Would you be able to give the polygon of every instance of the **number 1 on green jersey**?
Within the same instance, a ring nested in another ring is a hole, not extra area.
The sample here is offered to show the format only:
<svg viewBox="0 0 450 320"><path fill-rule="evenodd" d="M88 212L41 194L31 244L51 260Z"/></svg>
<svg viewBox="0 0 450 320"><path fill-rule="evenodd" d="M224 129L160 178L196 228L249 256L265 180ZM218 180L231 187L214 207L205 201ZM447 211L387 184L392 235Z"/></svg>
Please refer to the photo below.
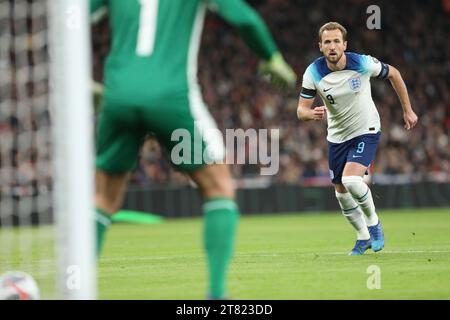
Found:
<svg viewBox="0 0 450 320"><path fill-rule="evenodd" d="M156 32L158 5L159 0L137 0L140 4L140 16L138 36L137 40L136 55L143 57L148 57L153 53Z"/></svg>

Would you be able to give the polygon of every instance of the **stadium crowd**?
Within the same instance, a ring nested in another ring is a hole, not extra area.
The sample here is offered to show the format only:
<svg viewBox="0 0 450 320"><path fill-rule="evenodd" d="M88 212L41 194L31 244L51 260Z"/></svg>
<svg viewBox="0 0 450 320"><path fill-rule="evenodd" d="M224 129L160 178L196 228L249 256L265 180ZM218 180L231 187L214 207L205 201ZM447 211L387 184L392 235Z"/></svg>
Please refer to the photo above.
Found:
<svg viewBox="0 0 450 320"><path fill-rule="evenodd" d="M271 128L280 130L280 167L277 176L260 177L258 165L233 165L232 170L239 184L251 182L290 184L329 184L327 159L326 124L318 122L300 122L296 116L298 94L301 87L301 77L308 64L320 55L317 44L317 30L326 21L338 21L348 28L348 50L371 55L399 69L407 85L413 107L419 117L419 124L411 131L404 131L401 106L388 81L372 79L372 93L380 114L382 125L382 139L372 170L376 177L404 176L419 180L428 179L450 182L450 99L448 90L450 79L450 47L447 43L450 7L448 0L394 2L385 0L377 2L381 10L381 30L369 30L366 25L368 6L373 2L362 0L343 0L332 6L326 1L298 0L247 1L255 7L267 23L287 61L293 66L299 77L296 90L286 93L274 90L264 79L257 76L258 60L239 38L236 32L211 11L208 15L205 24L199 58L199 78L204 98L220 129L235 128ZM11 146L16 128L23 127L18 113L3 107L0 119L1 146L0 163L2 180L7 182L6 176L12 176L12 169L20 167L18 173L25 181L29 175L34 182L33 166L48 166L48 152L38 151L30 141L34 151L26 151L22 146L14 157L24 160L22 165L12 163L7 150L17 150ZM137 170L132 174L132 182L139 185L151 185L155 183L188 184L185 176L172 169L158 144L150 138L144 145ZM97 81L102 81L102 65L108 49L109 37L105 20L93 26L94 75ZM2 103L7 103L8 78L1 86ZM47 185L51 175L51 170L45 170L48 174L39 174L41 185ZM8 23L7 16L2 16L2 23ZM25 159L30 159L28 166Z"/></svg>

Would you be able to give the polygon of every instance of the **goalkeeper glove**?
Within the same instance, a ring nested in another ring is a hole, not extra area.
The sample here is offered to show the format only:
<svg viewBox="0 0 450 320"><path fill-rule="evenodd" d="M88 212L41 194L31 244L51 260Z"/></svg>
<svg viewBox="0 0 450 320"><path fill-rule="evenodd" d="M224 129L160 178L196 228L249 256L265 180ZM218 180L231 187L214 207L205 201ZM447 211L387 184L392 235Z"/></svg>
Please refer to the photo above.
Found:
<svg viewBox="0 0 450 320"><path fill-rule="evenodd" d="M279 52L273 54L270 60L260 63L259 70L260 75L270 75L270 80L273 85L278 88L285 89L291 89L295 88L297 77L295 73L292 68L288 65Z"/></svg>

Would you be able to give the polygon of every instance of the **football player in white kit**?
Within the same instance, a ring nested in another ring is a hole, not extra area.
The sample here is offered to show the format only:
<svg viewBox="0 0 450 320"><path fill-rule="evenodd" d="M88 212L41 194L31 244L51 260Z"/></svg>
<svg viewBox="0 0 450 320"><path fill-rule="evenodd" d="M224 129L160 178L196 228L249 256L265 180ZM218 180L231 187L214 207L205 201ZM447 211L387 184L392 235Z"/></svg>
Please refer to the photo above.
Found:
<svg viewBox="0 0 450 320"><path fill-rule="evenodd" d="M384 248L384 234L376 212L370 189L364 181L363 177L374 158L380 137L380 117L371 96L370 78L375 77L383 79L389 79L399 98L403 111L405 129L410 130L416 125L418 118L412 109L405 84L398 70L370 56L347 52L346 29L337 22L328 22L319 29L319 48L323 55L308 66L304 74L297 112L298 118L303 121L327 119L327 134L330 175L335 188L335 194L344 215L357 232L357 240L349 255L361 255L370 248L376 252ZM325 105L311 108L317 93L322 99Z"/></svg>

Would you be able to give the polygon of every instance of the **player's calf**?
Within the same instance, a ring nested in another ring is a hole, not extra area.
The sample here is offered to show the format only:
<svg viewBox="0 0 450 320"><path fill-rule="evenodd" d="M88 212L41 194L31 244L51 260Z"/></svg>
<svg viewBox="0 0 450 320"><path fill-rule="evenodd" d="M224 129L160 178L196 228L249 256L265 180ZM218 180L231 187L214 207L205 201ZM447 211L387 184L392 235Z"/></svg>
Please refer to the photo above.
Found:
<svg viewBox="0 0 450 320"><path fill-rule="evenodd" d="M365 219L364 220L364 215L358 205L353 198L348 192L342 193L336 191L335 194L341 208L342 213L347 220L353 227L356 231L358 240L366 240L370 239L370 234L369 234Z"/></svg>

